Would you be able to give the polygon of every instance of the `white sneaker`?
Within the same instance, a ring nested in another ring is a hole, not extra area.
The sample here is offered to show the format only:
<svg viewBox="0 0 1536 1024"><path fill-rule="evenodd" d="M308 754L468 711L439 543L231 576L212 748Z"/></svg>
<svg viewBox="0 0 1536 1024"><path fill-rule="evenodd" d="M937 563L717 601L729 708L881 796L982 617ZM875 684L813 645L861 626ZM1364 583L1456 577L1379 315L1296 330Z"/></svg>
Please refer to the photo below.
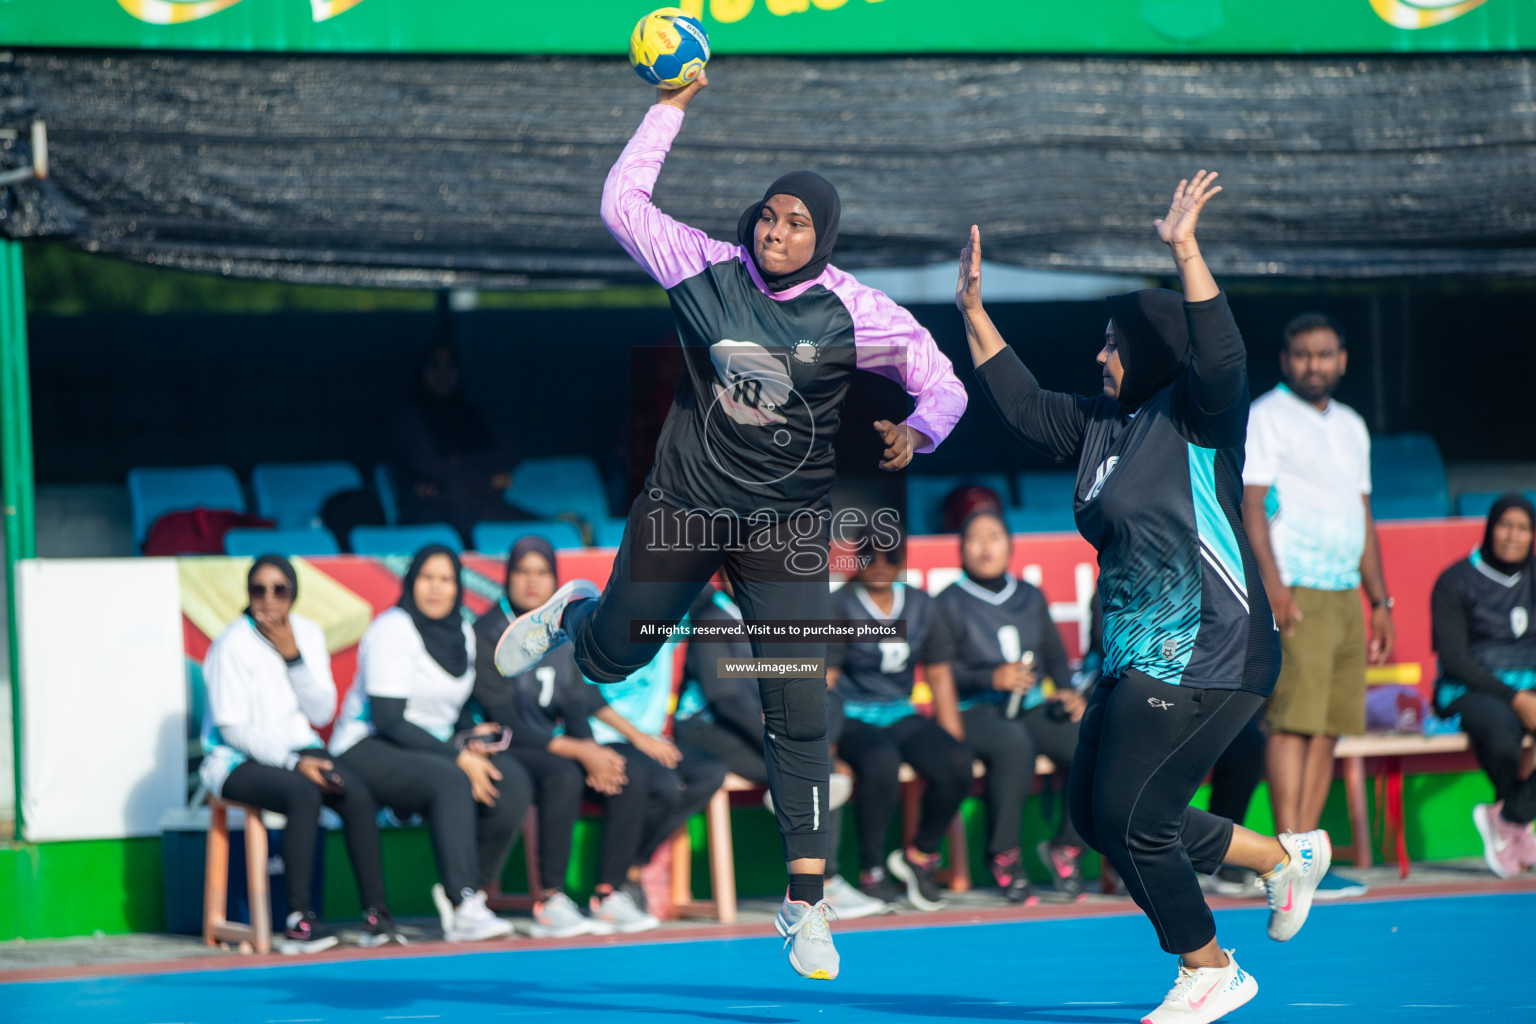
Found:
<svg viewBox="0 0 1536 1024"><path fill-rule="evenodd" d="M1257 982L1235 962L1234 951L1228 950L1228 966L1220 968L1188 968L1180 961L1177 980L1159 1007L1142 1018L1142 1024L1210 1024L1249 1002L1258 992Z"/></svg>
<svg viewBox="0 0 1536 1024"><path fill-rule="evenodd" d="M594 583L578 578L562 586L544 604L514 619L502 634L494 653L494 664L504 677L514 677L530 670L552 649L568 641L569 637L559 624L567 606L575 600L600 598L601 592Z"/></svg>
<svg viewBox="0 0 1536 1024"><path fill-rule="evenodd" d="M1277 941L1287 941L1299 931L1308 915L1316 888L1327 872L1331 863L1331 843L1326 831L1320 829L1305 833L1283 833L1276 837L1290 856L1286 864L1267 878L1265 884L1271 914L1268 925L1268 936Z"/></svg>
<svg viewBox="0 0 1536 1024"><path fill-rule="evenodd" d="M775 920L776 931L785 941L784 946L793 969L803 977L816 980L834 980L839 973L840 959L833 942L827 920L829 916L835 919L838 913L825 898L814 905L789 900L787 893Z"/></svg>
<svg viewBox="0 0 1536 1024"><path fill-rule="evenodd" d="M534 907L533 923L529 926L529 934L536 938L565 938L591 934L610 933L611 929L594 927L596 923L581 912L574 902L564 892L557 892Z"/></svg>
<svg viewBox="0 0 1536 1024"><path fill-rule="evenodd" d="M856 919L891 912L893 908L884 901L868 895L838 875L826 880L824 888L824 898L835 910L839 919Z"/></svg>
<svg viewBox="0 0 1536 1024"><path fill-rule="evenodd" d="M454 913L454 908L441 883L434 883L431 889L432 900L439 917L440 926L445 935L451 929Z"/></svg>
<svg viewBox="0 0 1536 1024"><path fill-rule="evenodd" d="M513 933L512 923L495 915L487 906L485 893L466 889L462 891L461 903L454 910L450 925L445 931L445 939L449 942L468 942L510 937Z"/></svg>
<svg viewBox="0 0 1536 1024"><path fill-rule="evenodd" d="M829 810L836 810L845 805L852 796L854 785L853 780L847 776L833 771L829 779ZM763 805L771 814L774 810L771 791L765 791L763 799Z"/></svg>
<svg viewBox="0 0 1536 1024"><path fill-rule="evenodd" d="M600 899L594 894L591 904L593 919L620 933L630 934L657 928L661 925L658 918L641 909L630 893L621 888L614 890Z"/></svg>

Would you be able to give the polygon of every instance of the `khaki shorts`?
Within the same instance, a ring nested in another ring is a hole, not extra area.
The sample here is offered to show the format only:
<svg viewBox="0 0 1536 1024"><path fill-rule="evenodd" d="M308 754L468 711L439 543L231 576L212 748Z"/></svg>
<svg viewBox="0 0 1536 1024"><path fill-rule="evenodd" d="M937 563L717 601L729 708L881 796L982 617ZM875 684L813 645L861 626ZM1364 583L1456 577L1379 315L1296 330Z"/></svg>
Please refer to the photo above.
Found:
<svg viewBox="0 0 1536 1024"><path fill-rule="evenodd" d="M1290 637L1282 634L1282 667L1266 715L1271 730L1311 736L1360 735L1365 729L1366 632L1357 590L1328 591L1293 586L1292 596L1303 617Z"/></svg>

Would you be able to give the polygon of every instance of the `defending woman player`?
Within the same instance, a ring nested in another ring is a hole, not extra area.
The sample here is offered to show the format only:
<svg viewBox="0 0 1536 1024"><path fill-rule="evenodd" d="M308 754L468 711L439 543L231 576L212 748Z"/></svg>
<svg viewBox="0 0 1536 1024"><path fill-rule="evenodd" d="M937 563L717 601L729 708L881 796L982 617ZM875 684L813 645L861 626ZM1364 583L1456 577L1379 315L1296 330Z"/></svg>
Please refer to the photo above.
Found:
<svg viewBox="0 0 1536 1024"><path fill-rule="evenodd" d="M625 250L669 293L686 361L644 490L633 506L608 585L601 594L586 580L566 585L546 604L511 623L497 650L497 669L516 675L556 644L572 640L582 673L597 683L619 681L651 661L662 641L631 632L637 622L677 623L715 570L726 565L747 621L828 618L829 491L836 477L832 444L851 376L858 368L896 379L917 402L904 424L875 423L886 444L881 469L896 471L946 438L966 406L965 392L931 337L908 312L829 263L837 237L840 199L830 182L807 170L785 174L742 213L735 243L720 242L663 214L651 201L652 190L688 105L708 82L701 76L692 86L660 95L606 179L602 219ZM795 971L806 977L832 979L839 971L823 898L829 767L826 694L823 639L771 642L753 638L754 656L792 659L800 667L760 678L769 782L791 882L776 923Z"/></svg>
<svg viewBox="0 0 1536 1024"><path fill-rule="evenodd" d="M1045 391L1001 337L981 304L980 233L975 226L961 257L957 296L981 387L1007 424L1027 443L1078 466L1074 508L1078 530L1098 549L1105 624L1103 674L1082 721L1069 784L1072 819L1088 843L1109 859L1154 927L1163 949L1180 956L1178 979L1160 1006L1143 1019L1150 1024L1207 1024L1252 999L1258 986L1220 946L1196 876L1226 863L1259 871L1269 887L1271 937L1285 942L1301 927L1330 858L1329 838L1323 830L1270 838L1188 805L1200 783L1275 685L1280 656L1278 635L1243 527L1241 473L1249 399L1243 339L1194 239L1198 214L1219 188L1204 170L1178 186L1167 215L1154 224L1177 264L1184 294L1156 288L1114 297L1102 352L1103 395L1089 398Z"/></svg>

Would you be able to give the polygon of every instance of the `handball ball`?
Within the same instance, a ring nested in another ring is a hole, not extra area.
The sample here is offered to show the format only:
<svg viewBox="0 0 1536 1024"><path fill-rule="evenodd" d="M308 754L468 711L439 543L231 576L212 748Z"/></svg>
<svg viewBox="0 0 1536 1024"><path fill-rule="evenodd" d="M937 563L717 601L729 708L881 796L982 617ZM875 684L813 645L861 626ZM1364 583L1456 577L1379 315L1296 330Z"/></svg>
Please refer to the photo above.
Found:
<svg viewBox="0 0 1536 1024"><path fill-rule="evenodd" d="M703 72L710 55L708 37L701 23L682 9L674 7L666 7L655 10L639 20L630 37L629 48L630 60L638 75L650 84L666 89L679 89L691 83Z"/></svg>

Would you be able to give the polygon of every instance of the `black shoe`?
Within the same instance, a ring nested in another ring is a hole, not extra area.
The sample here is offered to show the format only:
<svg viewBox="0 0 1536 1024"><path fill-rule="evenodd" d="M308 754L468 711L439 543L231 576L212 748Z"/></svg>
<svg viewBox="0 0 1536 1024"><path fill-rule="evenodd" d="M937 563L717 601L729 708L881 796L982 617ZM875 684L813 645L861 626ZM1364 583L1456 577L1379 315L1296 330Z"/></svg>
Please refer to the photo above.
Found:
<svg viewBox="0 0 1536 1024"><path fill-rule="evenodd" d="M1034 892L1033 887L1023 869L1020 851L1016 848L1003 854L993 856L990 860L990 868L1006 900L1011 903L1031 907L1038 904L1039 898Z"/></svg>
<svg viewBox="0 0 1536 1024"><path fill-rule="evenodd" d="M903 897L904 890L893 882L883 867L876 867L860 873L859 888L864 894L887 903L895 903Z"/></svg>
<svg viewBox="0 0 1536 1024"><path fill-rule="evenodd" d="M893 876L905 883L907 900L918 910L933 911L943 908L942 891L931 874L938 861L937 855L914 859L904 847L891 852L887 859L887 868Z"/></svg>
<svg viewBox="0 0 1536 1024"><path fill-rule="evenodd" d="M295 912L288 915L287 926L279 945L280 952L291 955L317 953L336 946L340 940L311 912Z"/></svg>
<svg viewBox="0 0 1536 1024"><path fill-rule="evenodd" d="M363 929L358 945L364 948L374 948L390 944L407 945L407 939L399 933L391 914L387 909L382 910L370 908L363 914Z"/></svg>
<svg viewBox="0 0 1536 1024"><path fill-rule="evenodd" d="M1052 879L1055 888L1073 900L1086 899L1086 886L1081 867L1083 852L1081 848L1070 844L1042 840L1037 846L1037 853Z"/></svg>

